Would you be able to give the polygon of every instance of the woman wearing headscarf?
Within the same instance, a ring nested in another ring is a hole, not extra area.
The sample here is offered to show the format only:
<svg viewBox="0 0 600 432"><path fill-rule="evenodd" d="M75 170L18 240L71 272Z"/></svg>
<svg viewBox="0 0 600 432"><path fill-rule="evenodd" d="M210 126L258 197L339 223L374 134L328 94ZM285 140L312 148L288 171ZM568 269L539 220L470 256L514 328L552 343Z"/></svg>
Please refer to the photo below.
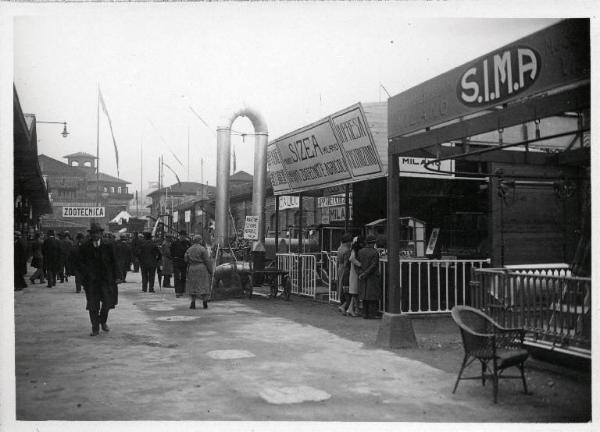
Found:
<svg viewBox="0 0 600 432"><path fill-rule="evenodd" d="M195 301L197 297L201 297L203 304L203 308L206 309L209 295L210 295L210 287L213 269L209 254L204 244L201 236L194 236L192 245L185 253L184 260L188 267L187 271L186 286L186 290L191 299L190 309L196 309Z"/></svg>

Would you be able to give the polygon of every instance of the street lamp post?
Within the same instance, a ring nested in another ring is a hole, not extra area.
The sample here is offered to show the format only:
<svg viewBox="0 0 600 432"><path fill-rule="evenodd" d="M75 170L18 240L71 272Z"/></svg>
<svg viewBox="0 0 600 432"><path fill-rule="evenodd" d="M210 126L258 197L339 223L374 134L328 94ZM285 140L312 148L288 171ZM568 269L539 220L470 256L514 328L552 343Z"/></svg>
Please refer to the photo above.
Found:
<svg viewBox="0 0 600 432"><path fill-rule="evenodd" d="M42 121L36 120L36 123L51 124L62 124L63 126L63 130L61 134L65 139L69 134L69 133L67 130L67 122L62 122L46 121Z"/></svg>

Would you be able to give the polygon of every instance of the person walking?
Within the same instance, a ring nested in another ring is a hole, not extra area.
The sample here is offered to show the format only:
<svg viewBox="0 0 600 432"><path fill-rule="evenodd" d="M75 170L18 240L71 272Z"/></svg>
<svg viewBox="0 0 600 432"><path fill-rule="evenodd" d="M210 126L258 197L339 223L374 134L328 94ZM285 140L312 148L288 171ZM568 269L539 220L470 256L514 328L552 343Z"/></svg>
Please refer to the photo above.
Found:
<svg viewBox="0 0 600 432"><path fill-rule="evenodd" d="M378 303L381 298L381 289L379 267L379 252L375 249L376 237L370 234L366 241L366 246L358 251L358 259L361 265L361 271L358 277L360 282L359 285L359 296L363 303L363 318L368 319L377 317L377 307Z"/></svg>
<svg viewBox="0 0 600 432"><path fill-rule="evenodd" d="M110 330L107 324L109 310L115 308L118 302L118 284L122 281L118 280L118 266L113 245L102 239L103 229L96 223L92 223L89 230L90 238L80 246L80 267L83 278L82 282L86 295L86 309L89 313L92 329L90 336L98 336L100 327L105 333Z"/></svg>
<svg viewBox="0 0 600 432"><path fill-rule="evenodd" d="M74 244L70 252L69 259L71 271L75 279L75 292L80 293L82 289L82 273L80 259L81 247L84 242L84 237L83 233L77 233Z"/></svg>
<svg viewBox="0 0 600 432"><path fill-rule="evenodd" d="M162 287L168 288L172 287L170 282L173 271L173 265L171 255L172 235L167 234L161 246L162 262L162 275L163 279L162 283Z"/></svg>
<svg viewBox="0 0 600 432"><path fill-rule="evenodd" d="M48 282L47 287L50 288L56 286L56 279L61 267L61 249L60 242L55 237L54 230L48 230L46 238L43 243L42 247L43 261L43 265L45 266L46 276Z"/></svg>
<svg viewBox="0 0 600 432"><path fill-rule="evenodd" d="M14 233L14 290L19 291L27 287L27 285L24 277L27 272L27 258L28 260L27 248L22 239L21 232L15 230Z"/></svg>
<svg viewBox="0 0 600 432"><path fill-rule="evenodd" d="M132 261L132 252L131 248L124 235L120 235L115 243L115 250L116 258L118 263L119 271L119 278L123 283L127 281L126 280L127 272L130 270Z"/></svg>
<svg viewBox="0 0 600 432"><path fill-rule="evenodd" d="M60 282L68 282L68 276L72 274L71 264L69 258L70 258L71 250L73 246L73 242L68 231L64 231L60 239L61 249L61 254L63 262L63 266L61 269L63 277Z"/></svg>
<svg viewBox="0 0 600 432"><path fill-rule="evenodd" d="M185 253L191 245L184 230L179 231L179 238L172 243L171 248L171 257L173 265L173 272L176 297L180 297L184 295L186 284L186 275L187 265L184 259Z"/></svg>
<svg viewBox="0 0 600 432"><path fill-rule="evenodd" d="M139 258L142 275L142 291L155 292L154 285L156 275L156 271L161 255L160 251L152 239L151 232L144 232L144 240L139 245Z"/></svg>
<svg viewBox="0 0 600 432"><path fill-rule="evenodd" d="M211 284L211 280L213 272L213 268L209 253L203 243L201 236L195 236L191 247L187 249L184 255L184 261L188 266L186 281L186 291L191 298L190 309L196 309L196 298L201 297L203 304L203 308L206 309L210 293Z"/></svg>
<svg viewBox="0 0 600 432"><path fill-rule="evenodd" d="M339 295L341 305L339 306L338 310L344 314L345 314L350 302L350 298L348 294L349 285L350 265L349 259L351 251L351 246L352 236L348 233L344 233L342 237L340 246L338 248L336 256L337 256L337 290Z"/></svg>
<svg viewBox="0 0 600 432"><path fill-rule="evenodd" d="M42 249L43 241L39 232L36 232L34 236L31 246L32 252L32 257L31 266L37 269L35 271L29 279L31 284L35 284L35 280L39 279L41 284L45 283L45 277L43 269L44 267L43 262L43 258Z"/></svg>
<svg viewBox="0 0 600 432"><path fill-rule="evenodd" d="M139 259L139 251L140 237L138 232L134 232L133 235L130 245L131 247L133 258L133 272L138 274L140 266Z"/></svg>

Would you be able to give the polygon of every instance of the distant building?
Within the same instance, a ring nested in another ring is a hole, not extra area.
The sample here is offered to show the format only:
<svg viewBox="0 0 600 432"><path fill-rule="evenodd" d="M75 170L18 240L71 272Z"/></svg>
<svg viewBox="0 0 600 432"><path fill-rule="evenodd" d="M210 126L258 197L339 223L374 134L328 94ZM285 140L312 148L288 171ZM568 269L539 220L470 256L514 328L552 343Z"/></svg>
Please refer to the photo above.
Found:
<svg viewBox="0 0 600 432"><path fill-rule="evenodd" d="M87 153L80 152L64 156L67 164L45 155L40 155L38 159L42 173L47 185L53 211L52 215L43 217L41 223L44 227L58 230L81 231L87 229L92 219L106 228L108 221L115 217L120 211L128 209L129 202L133 196L128 190L128 181L111 176L102 172L96 173L96 157ZM64 207L104 207L104 217L75 217L63 216Z"/></svg>
<svg viewBox="0 0 600 432"><path fill-rule="evenodd" d="M26 235L40 230L39 221L41 216L52 211L45 182L44 182L38 161L37 148L37 138L35 116L23 113L16 89L13 87L13 181L13 203L14 229L20 231Z"/></svg>

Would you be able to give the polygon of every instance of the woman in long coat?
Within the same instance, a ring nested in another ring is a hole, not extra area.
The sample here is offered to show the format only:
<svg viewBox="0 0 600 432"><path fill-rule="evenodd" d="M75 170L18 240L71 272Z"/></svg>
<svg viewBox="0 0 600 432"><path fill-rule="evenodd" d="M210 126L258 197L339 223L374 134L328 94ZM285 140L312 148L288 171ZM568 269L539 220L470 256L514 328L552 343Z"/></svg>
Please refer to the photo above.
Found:
<svg viewBox="0 0 600 432"><path fill-rule="evenodd" d="M350 255L349 260L351 267L349 281L349 294L351 299L347 311L347 315L354 317L358 316L358 309L359 301L358 303L359 285L359 273L361 270L361 263L358 258L358 254L360 250L364 245L364 238L359 236L354 238Z"/></svg>
<svg viewBox="0 0 600 432"><path fill-rule="evenodd" d="M190 309L196 309L195 302L197 297L201 298L203 302L203 308L207 309L207 302L210 294L211 280L213 272L213 268L209 253L203 244L201 235L194 237L192 246L185 251L184 260L188 266L186 282L186 291L191 298Z"/></svg>

